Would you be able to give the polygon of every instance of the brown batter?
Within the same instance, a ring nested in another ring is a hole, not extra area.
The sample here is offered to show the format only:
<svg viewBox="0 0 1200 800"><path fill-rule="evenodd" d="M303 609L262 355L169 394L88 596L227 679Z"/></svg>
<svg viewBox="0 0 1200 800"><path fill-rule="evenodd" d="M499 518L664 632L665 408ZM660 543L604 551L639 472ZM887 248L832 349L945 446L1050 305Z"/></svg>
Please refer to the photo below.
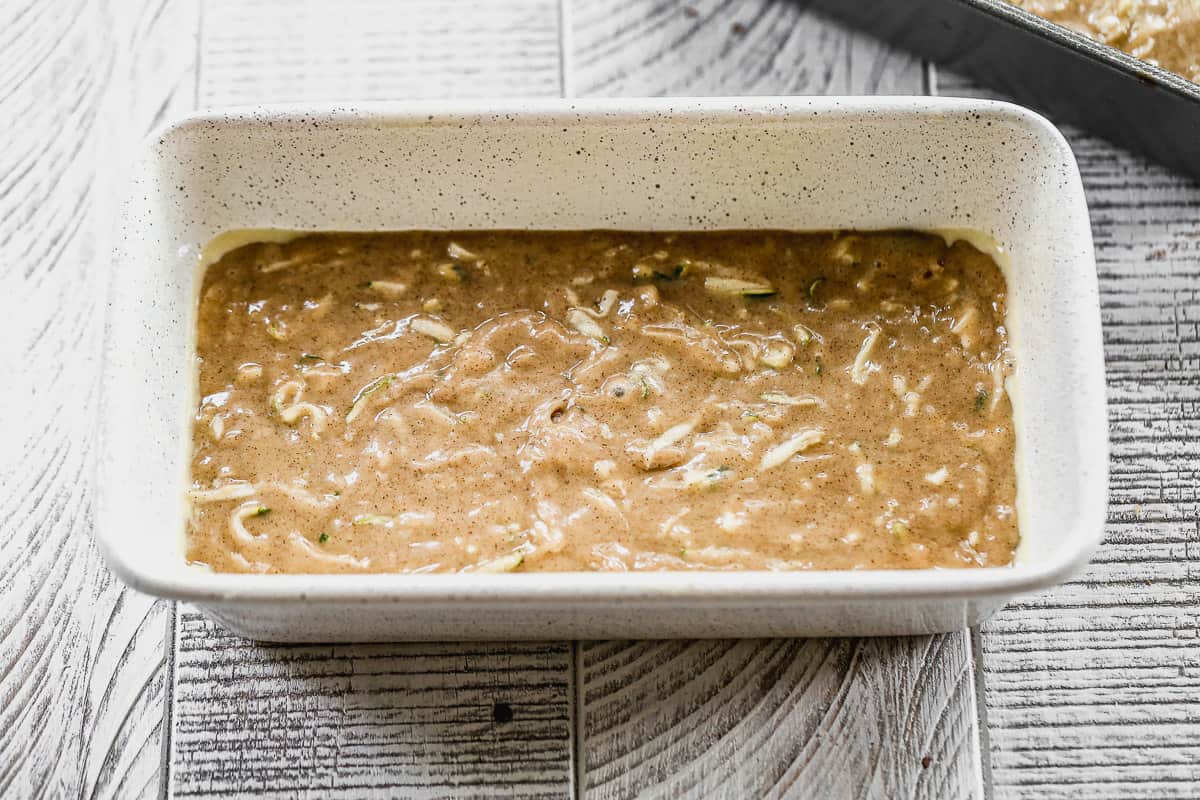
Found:
<svg viewBox="0 0 1200 800"><path fill-rule="evenodd" d="M1009 0L1015 4L1039 16L1085 34L1099 41L1200 83L1200 0Z"/></svg>
<svg viewBox="0 0 1200 800"><path fill-rule="evenodd" d="M217 570L271 572L915 568L1008 565L1017 541L1013 430L1004 377L1011 369L1005 329L1005 281L994 261L968 244L917 233L848 234L743 231L706 233L528 232L321 234L282 244L251 244L228 253L206 272L199 309L198 360L200 395L195 420L188 558Z"/></svg>

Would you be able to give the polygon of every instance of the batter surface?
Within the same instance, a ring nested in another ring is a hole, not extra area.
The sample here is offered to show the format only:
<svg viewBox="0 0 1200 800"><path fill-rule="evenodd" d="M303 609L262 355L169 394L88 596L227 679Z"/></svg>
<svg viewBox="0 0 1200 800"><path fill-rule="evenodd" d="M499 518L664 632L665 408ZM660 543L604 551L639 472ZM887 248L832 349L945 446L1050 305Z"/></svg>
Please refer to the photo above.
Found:
<svg viewBox="0 0 1200 800"><path fill-rule="evenodd" d="M1017 541L1012 413L1004 379L1013 370L1005 334L1005 280L993 259L965 242L914 232L824 233L739 231L702 233L526 232L326 234L240 247L207 268L200 297L197 364L201 396L194 417L187 557L216 571L288 573L571 570L828 569L963 567L1009 564Z"/></svg>

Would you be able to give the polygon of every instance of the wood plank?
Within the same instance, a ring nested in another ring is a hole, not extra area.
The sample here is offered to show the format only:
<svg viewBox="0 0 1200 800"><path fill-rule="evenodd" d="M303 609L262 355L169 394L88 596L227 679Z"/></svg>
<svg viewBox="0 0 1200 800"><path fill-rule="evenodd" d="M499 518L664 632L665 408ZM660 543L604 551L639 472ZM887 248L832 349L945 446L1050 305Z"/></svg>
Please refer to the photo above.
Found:
<svg viewBox="0 0 1200 800"><path fill-rule="evenodd" d="M984 628L983 644L993 780L996 798L1191 798L1200 796L1200 513L1196 492L1200 431L1200 186L1077 130L1066 128L1087 188L1096 247L1108 376L1112 483L1106 543L1081 579L1010 605ZM958 76L946 74L938 78L942 93L989 96Z"/></svg>
<svg viewBox="0 0 1200 800"><path fill-rule="evenodd" d="M575 0L571 4L573 46L564 62L572 92L581 96L821 94L910 94L923 92L923 69L920 61L862 35L850 32L806 8L808 4L797 0L752 0L734 3L723 0L672 0Z"/></svg>
<svg viewBox="0 0 1200 800"><path fill-rule="evenodd" d="M342 3L214 0L205 4L202 43L201 106L291 102L390 100L426 98L560 95L558 0L469 0L455 3L452 11L441 0L354 0Z"/></svg>
<svg viewBox="0 0 1200 800"><path fill-rule="evenodd" d="M563 797L572 793L573 671L571 643L374 645L313 647L259 646L229 635L185 605L179 613L172 726L170 786L174 796L218 797L250 793L266 797L472 796ZM556 95L560 92L557 0L511 0L460 4L451 15L443 4L417 0L397 4L365 0L332 5L278 0L254 4L218 0L205 4L199 87L200 105L297 101L351 101L478 95Z"/></svg>
<svg viewBox="0 0 1200 800"><path fill-rule="evenodd" d="M982 794L971 641L966 631L946 636L871 640L799 640L583 643L579 656L582 794L588 798L649 797L965 797ZM573 3L569 82L580 95L922 92L924 71L918 61L812 15L801 3L760 0L745 3L626 1Z"/></svg>
<svg viewBox="0 0 1200 800"><path fill-rule="evenodd" d="M523 644L498 643L294 646L249 644L196 614L180 618L175 692L172 789L175 797L215 797L253 793L257 797L467 796L495 793L501 786L506 797L567 797L571 786L571 647L569 643Z"/></svg>
<svg viewBox="0 0 1200 800"><path fill-rule="evenodd" d="M0 596L0 729L0 796L152 797L158 795L166 685L164 662L169 606L124 589L106 570L91 539L95 437L103 297L117 193L126 160L159 114L181 100L192 102L194 5L57 1L8 5L0 43L0 115L10 122L0 158L0 278L8 288L3 305L6 327L0 357L15 375L16 391L5 392L1 414L13 438L0 452Z"/></svg>
<svg viewBox="0 0 1200 800"><path fill-rule="evenodd" d="M964 635L886 639L757 640L584 643L581 656L584 796L597 798L647 796L673 797L967 797L978 791L973 674L969 641Z"/></svg>
<svg viewBox="0 0 1200 800"><path fill-rule="evenodd" d="M9 289L0 303L7 324L0 356L15 374L19 392L6 391L0 418L11 422L12 445L0 448L0 532L7 545L0 553L0 604L8 610L0 629L0 793L11 798L40 795L130 798L158 795L167 689L164 668L169 607L127 590L109 574L91 540L94 455L103 294L116 196L126 161L159 114L184 97L190 105L194 48L179 48L196 30L196 10L188 3L165 8L146 2L109 5L61 0L8 7L0 47L0 115L12 121L0 157L0 277Z"/></svg>

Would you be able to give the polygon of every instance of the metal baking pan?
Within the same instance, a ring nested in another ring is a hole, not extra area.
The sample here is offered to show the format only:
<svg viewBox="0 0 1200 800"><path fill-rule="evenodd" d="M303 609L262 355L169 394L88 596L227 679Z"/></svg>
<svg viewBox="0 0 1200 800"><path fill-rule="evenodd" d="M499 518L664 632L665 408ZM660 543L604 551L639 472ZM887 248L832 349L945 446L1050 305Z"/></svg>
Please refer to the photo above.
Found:
<svg viewBox="0 0 1200 800"><path fill-rule="evenodd" d="M812 7L832 17L969 76L1022 102L1042 109L1058 121L1076 124L1173 168L1200 178L1200 85L999 0L809 0Z"/></svg>

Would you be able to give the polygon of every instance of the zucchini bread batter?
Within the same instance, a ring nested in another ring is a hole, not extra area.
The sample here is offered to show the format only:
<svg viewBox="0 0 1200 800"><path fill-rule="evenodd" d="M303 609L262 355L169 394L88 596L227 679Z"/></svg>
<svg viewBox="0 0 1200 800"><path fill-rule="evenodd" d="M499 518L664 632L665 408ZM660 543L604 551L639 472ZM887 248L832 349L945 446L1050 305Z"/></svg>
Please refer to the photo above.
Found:
<svg viewBox="0 0 1200 800"><path fill-rule="evenodd" d="M1004 380L1014 370L1005 332L1006 282L994 260L968 243L923 233L736 231L686 233L489 231L318 235L238 247L207 269L200 295L197 354L200 394L194 417L187 555L192 562L225 572L401 572L581 570L867 569L992 566L1010 564L1017 539L1012 411Z"/></svg>

